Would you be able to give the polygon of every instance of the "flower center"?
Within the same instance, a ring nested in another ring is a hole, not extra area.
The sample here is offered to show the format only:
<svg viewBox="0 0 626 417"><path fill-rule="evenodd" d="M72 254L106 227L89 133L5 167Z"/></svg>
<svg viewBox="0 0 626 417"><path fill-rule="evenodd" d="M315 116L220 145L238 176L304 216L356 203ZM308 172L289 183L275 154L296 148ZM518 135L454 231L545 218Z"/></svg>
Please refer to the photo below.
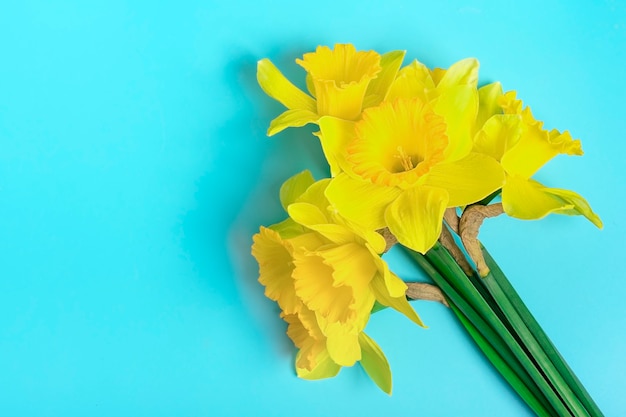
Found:
<svg viewBox="0 0 626 417"><path fill-rule="evenodd" d="M399 165L392 172L397 173L405 171L409 171L415 168L419 162L419 158L416 156L412 156L407 154L402 146L399 146L396 148L397 152L393 157L399 161ZM414 162L415 159L418 162Z"/></svg>
<svg viewBox="0 0 626 417"><path fill-rule="evenodd" d="M363 178L382 185L406 188L416 185L418 180L429 171L431 167L444 159L443 153L448 143L444 119L435 113L419 99L399 99L391 103L387 102L377 107L366 109L361 120L356 124L356 137L348 146L347 159L353 166L353 171Z"/></svg>

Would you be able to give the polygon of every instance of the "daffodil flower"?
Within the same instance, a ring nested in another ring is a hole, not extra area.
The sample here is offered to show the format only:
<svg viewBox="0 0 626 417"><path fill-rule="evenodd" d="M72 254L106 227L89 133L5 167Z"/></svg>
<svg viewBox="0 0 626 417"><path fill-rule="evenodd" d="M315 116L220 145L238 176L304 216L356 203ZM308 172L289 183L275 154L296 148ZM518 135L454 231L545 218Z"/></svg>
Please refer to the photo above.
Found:
<svg viewBox="0 0 626 417"><path fill-rule="evenodd" d="M484 114L489 117L474 138L474 150L490 156L500 162L506 174L502 192L502 201L504 212L511 216L522 219L540 219L551 213L574 215L583 215L598 227L602 228L602 222L583 197L572 191L555 188L548 188L531 178L542 166L558 154L583 155L580 141L572 138L569 132L549 131L543 129L543 123L535 120L529 107L523 108L521 100L516 99L516 93L512 91L503 94L499 83L484 87L490 91L484 95L487 104L483 107L492 109Z"/></svg>
<svg viewBox="0 0 626 417"><path fill-rule="evenodd" d="M285 316L302 315L304 310L313 312L317 325L324 336L324 346L333 363L343 366L351 366L362 357L362 332L368 320L375 301L400 311L417 324L424 325L405 298L406 284L391 271L380 255L385 250L385 242L381 235L351 225L329 209L329 204L325 197L325 191L329 180L324 180L305 186L313 178L306 171L287 181L281 189L281 198L290 215L290 221L278 224L275 229L261 228L260 233L254 236L252 252L259 264L259 280L266 288L265 295L279 304ZM280 231L286 231L285 236L281 236Z"/></svg>
<svg viewBox="0 0 626 417"><path fill-rule="evenodd" d="M503 172L498 163L488 155L470 152L472 144L470 134L477 107L477 91L470 85L459 85L442 92L436 100L426 103L421 98L398 98L365 110L360 121L350 122L327 117L320 120L322 142L333 156L340 174L332 179L326 191L327 199L341 215L368 229L374 230L388 227L401 244L424 254L431 248L441 233L443 214L446 208L466 205L480 200L502 186Z"/></svg>
<svg viewBox="0 0 626 417"><path fill-rule="evenodd" d="M299 89L286 78L269 59L259 60L257 67L257 80L262 89L271 97L282 103L288 109L271 122L267 134L271 136L289 127L299 127L311 123L317 123L320 117L328 115L347 120L358 120L363 107L375 105L383 100L401 64L404 55L404 51L395 51L382 55L372 51L357 51L352 44L337 44L332 50L326 46L319 46L315 52L304 54L303 58L295 61L307 71L307 85L310 95Z"/></svg>

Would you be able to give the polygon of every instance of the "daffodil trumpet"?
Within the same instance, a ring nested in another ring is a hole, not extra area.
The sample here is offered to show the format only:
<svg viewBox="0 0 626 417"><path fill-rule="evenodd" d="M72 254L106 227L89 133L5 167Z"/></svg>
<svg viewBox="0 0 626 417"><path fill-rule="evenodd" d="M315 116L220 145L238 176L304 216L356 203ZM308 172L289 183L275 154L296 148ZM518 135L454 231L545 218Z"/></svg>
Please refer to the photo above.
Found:
<svg viewBox="0 0 626 417"><path fill-rule="evenodd" d="M287 326L287 334L297 348L295 371L300 378L318 379L336 376L342 367L360 364L383 392L392 393L390 364L378 345L364 331L374 311L390 307L420 327L425 327L409 299L435 300L449 306L481 350L526 404L539 416L602 416L601 412L478 239L480 225L489 218L503 214L516 219L537 220L552 214L581 215L601 229L602 221L582 196L572 191L546 186L532 177L556 155L582 155L581 142L566 131L546 130L513 91L504 91L499 82L478 86L478 60L469 57L446 68L430 69L416 59L403 67L404 51L360 51L350 44L338 44L333 47L321 46L296 61L305 72L306 92L288 80L268 58L258 61L257 78L262 90L287 108L269 124L268 136L313 123L318 129L313 136L319 141L329 169L329 177L317 180L306 170L286 180L280 190L280 201L286 213L286 220L262 229L253 237L252 253L259 265L259 278L267 297L275 301ZM394 245L400 245L435 284L407 283L393 272L384 255Z"/></svg>

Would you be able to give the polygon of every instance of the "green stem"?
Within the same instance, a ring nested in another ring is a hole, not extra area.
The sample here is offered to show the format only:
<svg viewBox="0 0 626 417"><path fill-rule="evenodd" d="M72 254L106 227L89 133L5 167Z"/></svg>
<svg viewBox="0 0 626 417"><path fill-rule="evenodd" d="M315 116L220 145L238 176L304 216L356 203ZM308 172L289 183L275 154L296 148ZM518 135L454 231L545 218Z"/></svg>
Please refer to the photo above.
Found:
<svg viewBox="0 0 626 417"><path fill-rule="evenodd" d="M493 350L498 352L501 358L518 378L521 384L511 384L512 387L537 414L556 416L560 415L553 408L535 382L527 373L529 366L534 369L527 357L525 363L512 353L509 344L516 344L509 332L499 320L498 316L488 308L477 312L477 303L465 292L465 296L460 294L464 292L458 286L454 279L450 279L450 273L446 274L434 266L441 263L432 258L440 258L440 256L431 254L428 258L416 252L408 251L409 254L433 280L459 312L465 316L475 329L479 330L484 340L488 340ZM508 335L508 343L485 320L489 316L500 324L499 328L501 332ZM533 400L527 399L527 392L532 393ZM539 411L535 409L535 403L541 404ZM494 364L499 369L492 358L485 352L487 356ZM460 273L466 278L465 274L459 269Z"/></svg>
<svg viewBox="0 0 626 417"><path fill-rule="evenodd" d="M563 377L565 381L583 405L593 417L599 417L603 416L602 412L594 401L543 330L506 277L495 261L483 246L483 252L487 263L495 280L527 326L533 336L537 341L557 370Z"/></svg>
<svg viewBox="0 0 626 417"><path fill-rule="evenodd" d="M507 316L512 326L535 362L562 399L565 404L576 417L590 416L585 408L574 394L562 376L557 370L528 328L526 324L506 295L495 280L493 274L489 273L486 277L483 277L483 281L497 303Z"/></svg>
<svg viewBox="0 0 626 417"><path fill-rule="evenodd" d="M526 381L522 380L518 370L514 370L509 364L490 343L472 323L458 308L454 303L450 302L450 306L475 342L494 366L533 411L540 417L548 416L553 416L554 411L549 405L545 404L545 397L537 392L536 385L531 384L534 390L529 388ZM522 370L522 374L528 377L526 373Z"/></svg>
<svg viewBox="0 0 626 417"><path fill-rule="evenodd" d="M502 339L520 362L560 416L571 416L572 414L545 376L537 367L533 359L500 319L492 307L483 298L480 293L446 250L437 243L425 256L440 272L446 278L463 294L468 301Z"/></svg>

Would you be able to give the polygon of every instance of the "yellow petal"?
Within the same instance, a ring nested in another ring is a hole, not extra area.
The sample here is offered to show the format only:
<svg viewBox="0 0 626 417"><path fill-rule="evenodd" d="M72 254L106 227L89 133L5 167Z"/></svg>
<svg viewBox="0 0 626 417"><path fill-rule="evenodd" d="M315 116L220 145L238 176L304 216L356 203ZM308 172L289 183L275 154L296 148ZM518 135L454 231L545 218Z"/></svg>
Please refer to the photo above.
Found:
<svg viewBox="0 0 626 417"><path fill-rule="evenodd" d="M325 330L327 339L326 344L329 355L334 362L342 366L353 366L357 361L361 359L361 351L358 338L359 332L356 328L346 326L339 323L331 323Z"/></svg>
<svg viewBox="0 0 626 417"><path fill-rule="evenodd" d="M277 301L282 310L288 314L297 312L299 308L300 302L295 292L294 283L292 276L293 270L292 254L278 233L266 228L261 227L260 232L253 237L252 254L256 259L259 265L259 281L265 288L265 295L272 300Z"/></svg>
<svg viewBox="0 0 626 417"><path fill-rule="evenodd" d="M430 72L432 78L436 86L437 85L438 85L446 74L447 70L442 68L433 68Z"/></svg>
<svg viewBox="0 0 626 417"><path fill-rule="evenodd" d="M288 206L296 201L315 181L310 171L309 170L305 170L287 179L282 185L279 192L281 204L286 211Z"/></svg>
<svg viewBox="0 0 626 417"><path fill-rule="evenodd" d="M307 90L312 97L316 97L315 92L315 87L313 81L313 79L310 73L307 73L305 80Z"/></svg>
<svg viewBox="0 0 626 417"><path fill-rule="evenodd" d="M425 103L429 102L434 97L435 85L428 67L416 60L400 70L397 77L391 86L387 96L387 100L394 100L400 98L409 99L418 98Z"/></svg>
<svg viewBox="0 0 626 417"><path fill-rule="evenodd" d="M363 243L371 249L372 253L378 255L384 253L386 246L386 242L383 236L374 230L368 229L342 217L338 213L336 216L338 222L342 224L355 235L362 240L353 240Z"/></svg>
<svg viewBox="0 0 626 417"><path fill-rule="evenodd" d="M531 220L536 219L540 219L552 212L573 209L574 205L563 200L550 193L545 192L545 187L539 183L533 180L529 180L518 176L507 175L506 182L502 189L502 202L505 213L515 218Z"/></svg>
<svg viewBox="0 0 626 417"><path fill-rule="evenodd" d="M325 350L319 354L316 359L316 364L314 368L310 370L304 368L296 367L296 372L299 378L309 380L316 380L328 378L336 376L341 369L341 366L337 365L330 357L327 350ZM297 364L303 351L300 351L295 359Z"/></svg>
<svg viewBox="0 0 626 417"><path fill-rule="evenodd" d="M446 160L451 161L460 159L468 154L472 147L472 139L471 134L477 113L478 109L478 95L477 90L469 85L459 85L443 91L434 104L435 112L443 117L447 126L446 133L448 137L448 145L444 153Z"/></svg>
<svg viewBox="0 0 626 417"><path fill-rule="evenodd" d="M343 225L335 224L311 224L306 227L316 232L327 239L331 242L337 244L344 245L342 244L355 243L358 239L358 237L353 230Z"/></svg>
<svg viewBox="0 0 626 417"><path fill-rule="evenodd" d="M315 100L292 84L274 65L269 59L261 59L257 65L257 80L263 91L271 97L280 102L289 109L301 109L316 112L316 105Z"/></svg>
<svg viewBox="0 0 626 417"><path fill-rule="evenodd" d="M272 136L289 127L300 127L310 123L316 123L319 116L315 113L308 110L300 109L291 109L284 112L276 118L271 121L268 130L267 135Z"/></svg>
<svg viewBox="0 0 626 417"><path fill-rule="evenodd" d="M347 146L353 140L355 135L354 126L354 122L344 120L328 116L324 116L319 120L320 132L319 136L324 154L331 168L331 175L335 176L344 171L350 172L351 168L346 159L347 153Z"/></svg>
<svg viewBox="0 0 626 417"><path fill-rule="evenodd" d="M359 341L361 346L362 356L361 364L366 372L381 390L390 395L392 391L392 377L389 364L381 349L374 340L373 340L363 332L359 334Z"/></svg>
<svg viewBox="0 0 626 417"><path fill-rule="evenodd" d="M387 244L381 235L341 217L338 213L329 211L330 204L325 195L325 191L331 179L323 179L309 186L306 191L297 198L296 202L289 205L290 220L300 227L304 226L315 231L332 242L340 244L359 242L360 243L367 242L381 254Z"/></svg>
<svg viewBox="0 0 626 417"><path fill-rule="evenodd" d="M313 251L321 247L331 243L318 233L311 232L307 230L306 233L285 240L288 249L293 257L294 253L305 251Z"/></svg>
<svg viewBox="0 0 626 417"><path fill-rule="evenodd" d="M304 193L300 195L296 201L298 203L305 203L313 205L317 207L319 211L326 220L326 221L319 223L327 223L331 222L331 219L329 211L330 204L325 195L325 191L331 181L328 177L311 184ZM308 225L317 223L319 222L307 221L300 219Z"/></svg>
<svg viewBox="0 0 626 417"><path fill-rule="evenodd" d="M432 168L424 178L422 185L446 190L449 196L448 207L464 206L481 200L495 191L501 188L504 181L504 173L501 166L491 157L476 153L471 153L464 158L455 162L439 164Z"/></svg>
<svg viewBox="0 0 626 417"><path fill-rule="evenodd" d="M385 228L384 212L389 203L395 199L400 193L399 189L392 187L387 187L373 184L369 181L365 181L352 178L347 175L342 173L333 179L326 190L326 196L331 204L338 212L342 216L367 229L374 230Z"/></svg>
<svg viewBox="0 0 626 417"><path fill-rule="evenodd" d="M437 89L442 92L447 89L461 85L466 85L474 89L477 87L479 63L475 58L467 58L453 64L453 65L449 67L437 85Z"/></svg>
<svg viewBox="0 0 626 417"><path fill-rule="evenodd" d="M484 86L478 89L479 101L479 106L476 121L475 130L479 130L487 120L494 115L503 113L499 103L500 98L503 94L502 86L498 81Z"/></svg>
<svg viewBox="0 0 626 417"><path fill-rule="evenodd" d="M353 230L345 225L333 223L331 219L319 210L314 204L298 202L290 205L288 209L289 215L296 223L316 232L330 241L337 244L355 243L359 238L359 230ZM366 234L363 238L367 238Z"/></svg>
<svg viewBox="0 0 626 417"><path fill-rule="evenodd" d="M392 297L404 297L406 292L407 287L405 283L394 274L391 271L386 261L379 256L374 256L377 254L373 253L373 258L377 266L378 272L375 276L382 276L387 293Z"/></svg>
<svg viewBox="0 0 626 417"><path fill-rule="evenodd" d="M420 318L409 303L404 292L400 295L396 296L392 296L388 290L388 287L381 275L377 274L370 284L377 301L381 304L392 308L401 313L418 325L422 327L426 327ZM406 291L406 285L394 274L392 274L395 279L403 283Z"/></svg>
<svg viewBox="0 0 626 417"><path fill-rule="evenodd" d="M480 131L474 136L474 151L490 156L499 162L503 155L520 140L523 130L522 119L520 115L501 114L497 114L488 119Z"/></svg>
<svg viewBox="0 0 626 417"><path fill-rule="evenodd" d="M362 235L368 245L370 246L374 253L381 254L385 251L386 247L386 241L384 237L380 234L375 231L363 230Z"/></svg>
<svg viewBox="0 0 626 417"><path fill-rule="evenodd" d="M545 188L544 192L548 193L557 197L573 207L572 209L560 210L555 211L554 213L572 215L583 215L597 227L601 229L603 228L602 222L598 215L594 213L589 204L582 196L572 191L568 190L552 188Z"/></svg>
<svg viewBox="0 0 626 417"><path fill-rule="evenodd" d="M418 186L404 191L385 211L385 220L390 230L396 237L399 243L421 253L426 253L436 242L441 232L443 214L448 204L448 193L444 190L438 188Z"/></svg>
<svg viewBox="0 0 626 417"><path fill-rule="evenodd" d="M329 223L325 214L321 212L318 207L309 203L300 202L291 204L288 208L289 215L295 222L308 227L313 225Z"/></svg>
<svg viewBox="0 0 626 417"><path fill-rule="evenodd" d="M385 99L390 88L395 79L404 58L406 51L392 51L381 55L380 65L382 69L375 79L370 82L366 91L366 103L363 107L368 107L377 105Z"/></svg>
<svg viewBox="0 0 626 417"><path fill-rule="evenodd" d="M539 125L527 125L520 139L516 145L510 148L502 158L501 163L507 173L524 178L529 178L546 163L555 156L562 153L573 155L581 155L582 152L579 140L573 140L569 132L559 133L551 133L542 129Z"/></svg>
<svg viewBox="0 0 626 417"><path fill-rule="evenodd" d="M324 179L317 181L309 186L304 193L303 193L298 197L297 202L303 202L313 204L319 207L322 212L327 212L329 203L325 196L325 191L328 186L330 182L330 178L324 178Z"/></svg>

